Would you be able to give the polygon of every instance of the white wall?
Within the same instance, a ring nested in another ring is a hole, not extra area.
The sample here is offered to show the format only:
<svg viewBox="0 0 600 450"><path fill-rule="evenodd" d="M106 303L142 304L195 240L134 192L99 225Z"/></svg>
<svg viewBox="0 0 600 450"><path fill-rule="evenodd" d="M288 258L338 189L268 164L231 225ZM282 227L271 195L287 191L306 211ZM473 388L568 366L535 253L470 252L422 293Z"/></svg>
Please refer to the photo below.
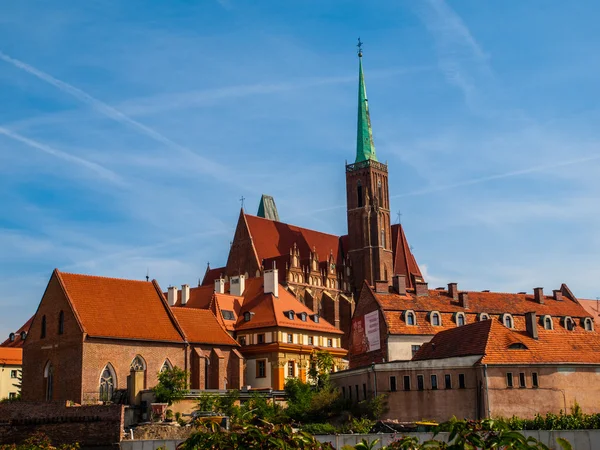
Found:
<svg viewBox="0 0 600 450"><path fill-rule="evenodd" d="M271 388L271 364L267 359L266 366L266 377L262 378L256 378L256 360L252 359L246 359L245 381L246 379L245 385L249 385L253 388Z"/></svg>
<svg viewBox="0 0 600 450"><path fill-rule="evenodd" d="M412 360L412 345L421 345L431 340L434 337L430 335L390 335L388 338L388 357L389 361L406 360Z"/></svg>
<svg viewBox="0 0 600 450"><path fill-rule="evenodd" d="M0 399L8 398L10 393L14 393L17 394L19 390L14 384L19 382L18 378L11 378L11 371L17 370L18 375L21 371L21 366L6 365L1 368L0 373Z"/></svg>

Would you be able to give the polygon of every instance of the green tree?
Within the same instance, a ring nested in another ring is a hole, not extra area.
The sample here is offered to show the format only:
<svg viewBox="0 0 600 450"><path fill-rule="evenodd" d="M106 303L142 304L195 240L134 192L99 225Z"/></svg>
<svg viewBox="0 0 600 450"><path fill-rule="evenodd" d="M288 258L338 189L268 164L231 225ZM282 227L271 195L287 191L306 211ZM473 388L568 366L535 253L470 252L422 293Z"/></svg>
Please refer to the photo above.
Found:
<svg viewBox="0 0 600 450"><path fill-rule="evenodd" d="M175 367L163 371L158 374L158 383L152 390L158 403L168 403L169 407L174 402L181 400L189 392L187 386L188 372L181 369L175 366Z"/></svg>
<svg viewBox="0 0 600 450"><path fill-rule="evenodd" d="M326 385L329 381L329 376L334 366L334 360L332 354L324 350L318 350L313 353L312 360L308 373L309 378L313 384L320 386Z"/></svg>

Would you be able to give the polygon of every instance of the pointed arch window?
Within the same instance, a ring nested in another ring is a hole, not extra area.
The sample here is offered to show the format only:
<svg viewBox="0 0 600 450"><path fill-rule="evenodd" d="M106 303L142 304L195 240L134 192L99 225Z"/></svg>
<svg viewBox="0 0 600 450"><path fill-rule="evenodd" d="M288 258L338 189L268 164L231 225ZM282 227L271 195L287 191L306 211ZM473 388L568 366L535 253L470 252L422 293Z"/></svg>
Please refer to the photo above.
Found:
<svg viewBox="0 0 600 450"><path fill-rule="evenodd" d="M136 355L136 356L131 363L130 368L130 370L135 371L145 371L146 369L146 364L145 360L139 355Z"/></svg>
<svg viewBox="0 0 600 450"><path fill-rule="evenodd" d="M416 318L415 313L411 310L409 310L405 312L405 318L406 324L412 326L416 325Z"/></svg>
<svg viewBox="0 0 600 450"><path fill-rule="evenodd" d="M42 316L41 327L41 331L40 338L45 338L46 336L46 316L44 315Z"/></svg>
<svg viewBox="0 0 600 450"><path fill-rule="evenodd" d="M53 389L54 369L52 363L49 361L46 365L44 371L45 395L46 401L51 401L53 398Z"/></svg>
<svg viewBox="0 0 600 450"><path fill-rule="evenodd" d="M164 372L171 370L172 370L173 367L169 359L166 359L163 364L160 370L161 373Z"/></svg>
<svg viewBox="0 0 600 450"><path fill-rule="evenodd" d="M504 313L502 318L502 322L506 328L512 329L514 327L514 323L513 318L510 314L506 313Z"/></svg>
<svg viewBox="0 0 600 450"><path fill-rule="evenodd" d="M116 384L116 377L114 369L112 365L108 363L103 370L100 377L99 388L99 400L104 402L108 402L112 399Z"/></svg>
<svg viewBox="0 0 600 450"><path fill-rule="evenodd" d="M588 318L584 318L583 324L586 331L593 331L594 329L593 322L591 318L587 317Z"/></svg>
<svg viewBox="0 0 600 450"><path fill-rule="evenodd" d="M381 180L378 180L378 194L379 206L381 207L385 206L383 204L384 202L382 190L382 184Z"/></svg>
<svg viewBox="0 0 600 450"><path fill-rule="evenodd" d="M381 235L381 244L382 248L386 248L385 230L386 229L382 228L380 233Z"/></svg>
<svg viewBox="0 0 600 450"><path fill-rule="evenodd" d="M361 181L359 180L357 183L357 203L358 207L362 207L363 205L363 190Z"/></svg>
<svg viewBox="0 0 600 450"><path fill-rule="evenodd" d="M572 318L568 316L567 315L564 319L564 326L567 330L571 331L575 328L575 324Z"/></svg>
<svg viewBox="0 0 600 450"><path fill-rule="evenodd" d="M439 312L435 311L430 313L430 321L433 326L441 326L441 317Z"/></svg>
<svg viewBox="0 0 600 450"><path fill-rule="evenodd" d="M59 314L58 327L58 334L63 334L64 332L64 311L61 310Z"/></svg>
<svg viewBox="0 0 600 450"><path fill-rule="evenodd" d="M466 319L465 314L461 312L457 312L455 317L456 325L459 326L464 326L466 323Z"/></svg>
<svg viewBox="0 0 600 450"><path fill-rule="evenodd" d="M553 330L553 323L552 319L550 315L544 315L542 319L542 322L544 329L549 330Z"/></svg>

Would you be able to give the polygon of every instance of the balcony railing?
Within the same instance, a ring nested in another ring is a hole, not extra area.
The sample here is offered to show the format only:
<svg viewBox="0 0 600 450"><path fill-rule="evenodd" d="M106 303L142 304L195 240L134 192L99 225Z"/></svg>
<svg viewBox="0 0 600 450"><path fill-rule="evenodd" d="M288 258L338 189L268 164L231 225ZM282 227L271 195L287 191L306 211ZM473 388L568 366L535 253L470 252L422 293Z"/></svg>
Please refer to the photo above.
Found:
<svg viewBox="0 0 600 450"><path fill-rule="evenodd" d="M355 163L346 165L346 171L351 172L364 169L370 167L372 167L383 172L387 172L387 165L373 160L367 160Z"/></svg>

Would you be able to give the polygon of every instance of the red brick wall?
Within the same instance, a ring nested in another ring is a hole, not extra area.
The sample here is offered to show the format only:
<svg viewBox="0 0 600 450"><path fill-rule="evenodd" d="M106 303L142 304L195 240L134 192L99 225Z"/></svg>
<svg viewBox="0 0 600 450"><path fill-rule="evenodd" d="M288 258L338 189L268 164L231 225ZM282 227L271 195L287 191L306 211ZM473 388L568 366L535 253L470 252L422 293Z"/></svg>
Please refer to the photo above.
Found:
<svg viewBox="0 0 600 450"><path fill-rule="evenodd" d="M251 238L244 217L240 215L230 250L226 267L226 273L228 276L237 275L239 270L242 274L248 272L249 277L254 277L259 267L260 262L257 262Z"/></svg>
<svg viewBox="0 0 600 450"><path fill-rule="evenodd" d="M363 286L353 316L353 320L361 317L373 311L379 311L380 346L382 347L378 350L360 354L352 354L352 349L350 349L349 358L349 367L352 368L369 365L374 362L377 363L383 362L388 360L387 345L388 347L387 336L388 332L384 317L377 302L369 289ZM350 344L352 341L352 333L350 333Z"/></svg>
<svg viewBox="0 0 600 450"><path fill-rule="evenodd" d="M208 388L211 389L238 389L242 386L243 378L243 363L230 347L217 347L216 353L211 346L193 346L202 354L209 358L210 363L208 367ZM191 356L191 364L190 385L191 389L205 389L205 358L199 357L194 350ZM227 378L227 382L225 385L225 378Z"/></svg>
<svg viewBox="0 0 600 450"><path fill-rule="evenodd" d="M83 447L89 446L98 447L109 447L113 444L120 442L124 421L124 405L67 407L64 403L52 402L53 403L11 402L0 405L0 422L10 424L0 427L0 444L20 443L35 433L43 433L49 437L55 445L78 443Z"/></svg>
<svg viewBox="0 0 600 450"><path fill-rule="evenodd" d="M57 278L53 274L43 296L23 347L23 370L22 393L24 400L35 401L45 401L45 391L44 370L48 361L52 363L54 370L53 399L58 400L72 400L79 403L81 399L82 361L82 342L83 336L72 310ZM59 316L61 309L64 313L64 331L63 335L58 335L58 324ZM46 318L46 338L41 338L41 324L44 314Z"/></svg>
<svg viewBox="0 0 600 450"><path fill-rule="evenodd" d="M116 389L127 389L127 377L130 373L130 365L136 355L140 355L146 362L146 377L145 388L149 389L155 386L158 381L157 376L166 359L174 366L185 369L185 349L184 344L119 340L111 339L88 338L83 345L83 379L82 384L83 402L89 402L97 400L99 392L99 379L104 367L109 363L113 366L116 376Z"/></svg>

